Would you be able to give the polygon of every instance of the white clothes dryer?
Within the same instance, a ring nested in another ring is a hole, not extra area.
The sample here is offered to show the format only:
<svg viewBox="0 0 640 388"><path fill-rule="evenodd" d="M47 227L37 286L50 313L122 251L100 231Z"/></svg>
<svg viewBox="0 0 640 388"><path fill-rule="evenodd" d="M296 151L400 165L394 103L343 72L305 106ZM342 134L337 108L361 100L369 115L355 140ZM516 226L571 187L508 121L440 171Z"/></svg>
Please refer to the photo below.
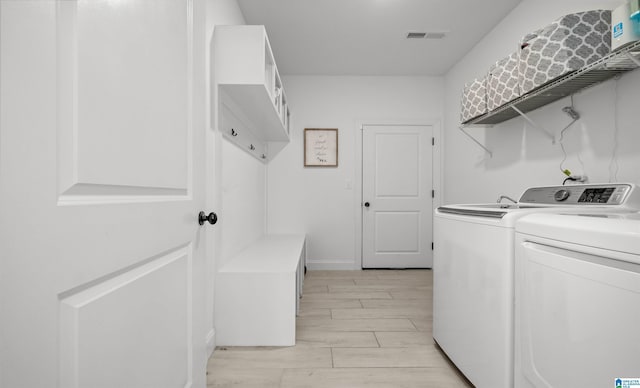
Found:
<svg viewBox="0 0 640 388"><path fill-rule="evenodd" d="M548 387L572 387L591 388L640 387L640 214L601 214L586 213L582 214L536 214L525 217L516 223L515 388Z"/></svg>
<svg viewBox="0 0 640 388"><path fill-rule="evenodd" d="M433 335L435 341L458 368L477 388L512 388L514 384L514 299L515 224L521 218L532 214L564 210L568 212L589 209L593 212L616 209L621 211L630 207L637 208L640 203L640 191L633 184L604 184L600 185L585 185L536 187L526 190L516 204L499 204L449 205L438 208L434 216L434 248Z"/></svg>

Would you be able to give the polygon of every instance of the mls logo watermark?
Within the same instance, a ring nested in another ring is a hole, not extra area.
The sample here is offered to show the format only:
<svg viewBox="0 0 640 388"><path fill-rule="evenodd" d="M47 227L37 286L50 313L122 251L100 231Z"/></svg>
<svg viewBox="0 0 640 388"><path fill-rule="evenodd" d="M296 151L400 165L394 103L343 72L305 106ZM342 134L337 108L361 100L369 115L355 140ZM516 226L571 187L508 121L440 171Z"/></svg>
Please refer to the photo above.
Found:
<svg viewBox="0 0 640 388"><path fill-rule="evenodd" d="M615 388L640 388L640 378L616 378L615 381Z"/></svg>
<svg viewBox="0 0 640 388"><path fill-rule="evenodd" d="M623 33L623 23L619 23L613 26L613 37L616 38L620 37Z"/></svg>

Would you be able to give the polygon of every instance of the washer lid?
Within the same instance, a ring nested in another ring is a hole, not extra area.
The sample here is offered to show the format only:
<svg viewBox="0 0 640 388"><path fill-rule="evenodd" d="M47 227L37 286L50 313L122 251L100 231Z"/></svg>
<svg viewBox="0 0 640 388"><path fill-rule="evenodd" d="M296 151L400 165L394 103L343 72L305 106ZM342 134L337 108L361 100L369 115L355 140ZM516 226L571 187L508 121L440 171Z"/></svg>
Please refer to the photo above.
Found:
<svg viewBox="0 0 640 388"><path fill-rule="evenodd" d="M575 244L640 255L640 212L585 212L572 214L562 213L542 213L527 215L516 222L516 232Z"/></svg>

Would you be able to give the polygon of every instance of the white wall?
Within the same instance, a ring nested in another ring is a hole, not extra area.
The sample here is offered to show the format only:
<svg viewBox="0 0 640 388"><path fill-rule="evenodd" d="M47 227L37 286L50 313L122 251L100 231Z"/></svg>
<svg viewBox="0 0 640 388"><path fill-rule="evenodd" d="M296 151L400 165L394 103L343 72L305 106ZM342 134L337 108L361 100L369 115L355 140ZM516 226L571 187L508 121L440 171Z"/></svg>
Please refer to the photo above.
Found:
<svg viewBox="0 0 640 388"><path fill-rule="evenodd" d="M208 159L206 169L207 207L206 212L215 211L220 218L216 227L208 227L207 256L207 295L206 308L208 333L207 338L207 349L210 354L215 347L214 314L215 269L219 267L225 258L241 249L249 238L264 230L265 204L265 169L263 165L227 143L217 131L217 120L218 116L217 101L218 97L212 76L213 71L209 71L207 80L210 86L207 95L208 111L206 145ZM212 38L215 25L225 25L246 24L236 0L207 0L207 25L206 30L208 46L208 68L212 70L213 56ZM243 206L242 202L249 202L249 206ZM256 225L254 217L261 219Z"/></svg>
<svg viewBox="0 0 640 388"><path fill-rule="evenodd" d="M209 28L209 32L212 32L215 25L232 25L247 24L236 0L208 0L208 10L207 21Z"/></svg>
<svg viewBox="0 0 640 388"><path fill-rule="evenodd" d="M268 165L268 211L267 224L269 233L303 232L307 234L307 263L310 268L347 269L360 268L359 246L360 206L361 197L358 172L361 161L358 147L360 132L356 127L359 122L420 119L425 120L441 120L443 112L443 79L438 77L384 77L284 76L283 83L292 108L291 143L280 152ZM335 168L303 168L303 134L304 128L339 128L339 166ZM352 189L346 188L351 181Z"/></svg>
<svg viewBox="0 0 640 388"><path fill-rule="evenodd" d="M445 78L445 96L444 203L494 202L500 193L517 197L529 186L561 184L564 177L560 171L562 153L559 144L552 145L550 140L525 123L522 118L516 118L490 128L468 128L469 133L493 151L493 159L457 129L459 122L460 93L465 82L486 72L490 65L515 50L519 39L527 33L545 25L562 15L583 10L615 8L622 1L576 1L524 0L464 58L448 72ZM591 182L627 181L640 184L640 152L637 146L640 142L640 132L637 128L637 101L640 88L640 70L627 74L617 81L613 80L577 93L574 98L575 108L583 118L566 131L564 144L569 156L564 166L576 174L587 174ZM539 124L559 137L559 132L572 120L560 109L570 104L568 97L529 114ZM617 138L618 143L615 159L619 167L617 174L610 167ZM578 159L578 153L584 164L584 169Z"/></svg>
<svg viewBox="0 0 640 388"><path fill-rule="evenodd" d="M266 168L264 164L225 139L222 139L222 157L219 161L222 165L222 177L221 181L222 197L220 216L222 221L220 225L222 235L221 240L221 254L217 260L217 268L221 267L231 258L265 234L266 214Z"/></svg>

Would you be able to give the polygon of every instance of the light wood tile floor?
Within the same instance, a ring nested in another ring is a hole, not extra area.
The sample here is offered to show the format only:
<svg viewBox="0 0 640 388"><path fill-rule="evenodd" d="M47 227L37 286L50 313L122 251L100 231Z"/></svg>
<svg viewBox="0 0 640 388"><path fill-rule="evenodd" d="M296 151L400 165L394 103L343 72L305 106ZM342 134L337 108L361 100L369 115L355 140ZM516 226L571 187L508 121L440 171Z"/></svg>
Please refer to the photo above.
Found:
<svg viewBox="0 0 640 388"><path fill-rule="evenodd" d="M472 387L439 350L432 340L432 270L366 270L362 271L309 271L306 276L300 314L297 319L296 346L280 348L262 347L236 347L218 348L209 361L207 371L208 387L249 387L262 388L279 387L292 388L317 387L328 388L391 387L406 388Z"/></svg>

